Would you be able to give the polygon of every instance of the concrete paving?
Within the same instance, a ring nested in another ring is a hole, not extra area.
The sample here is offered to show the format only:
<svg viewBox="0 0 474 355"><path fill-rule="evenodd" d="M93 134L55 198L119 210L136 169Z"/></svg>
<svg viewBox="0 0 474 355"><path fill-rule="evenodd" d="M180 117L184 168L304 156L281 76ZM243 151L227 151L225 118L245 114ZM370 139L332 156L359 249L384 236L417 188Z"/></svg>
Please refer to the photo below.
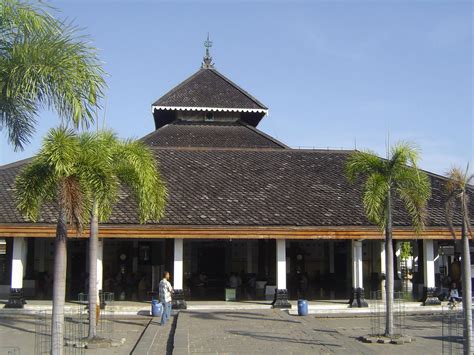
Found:
<svg viewBox="0 0 474 355"><path fill-rule="evenodd" d="M180 313L174 341L174 354L180 355L187 354L328 354L437 354L442 353L441 328L441 316L410 316L406 318L406 332L417 339L413 343L400 345L386 344L366 344L357 340L358 336L370 334L371 330L370 318L319 318L311 315L304 317L292 316L286 312L275 310L255 310L251 311L217 311L213 312L193 311L185 311Z"/></svg>
<svg viewBox="0 0 474 355"><path fill-rule="evenodd" d="M160 320L156 318L151 319L145 330L137 342L131 353L133 355L138 355L145 354L149 355L154 354L161 355L168 354L172 354L173 350L173 343L176 326L178 318L178 314L172 314L166 325L162 326L159 324Z"/></svg>
<svg viewBox="0 0 474 355"><path fill-rule="evenodd" d="M12 354L25 355L35 354L35 341L37 341L37 321L36 317L27 315L17 316L0 315L0 355L9 354L10 349L16 349L17 352L11 352ZM85 350L86 355L130 354L146 327L150 320L150 317L123 317L119 319L113 319L113 335L114 339L118 339L125 338L125 343L119 347L94 349ZM159 354L167 354L162 352Z"/></svg>
<svg viewBox="0 0 474 355"><path fill-rule="evenodd" d="M365 344L356 339L361 336L370 334L372 318L366 314L353 314L347 313L337 314L296 316L286 310L266 309L250 309L206 310L198 309L173 312L171 321L164 327L159 326L157 320L147 316L115 316L111 319L114 323L114 338L126 338L125 344L117 348L95 349L87 349L84 354L178 354L314 354L411 354L442 354L442 317L439 309L433 314L410 313L405 318L405 332L416 339L413 343L400 345ZM0 313L0 354L7 353L8 348L17 348L20 354L35 354L35 344L36 320L34 315Z"/></svg>

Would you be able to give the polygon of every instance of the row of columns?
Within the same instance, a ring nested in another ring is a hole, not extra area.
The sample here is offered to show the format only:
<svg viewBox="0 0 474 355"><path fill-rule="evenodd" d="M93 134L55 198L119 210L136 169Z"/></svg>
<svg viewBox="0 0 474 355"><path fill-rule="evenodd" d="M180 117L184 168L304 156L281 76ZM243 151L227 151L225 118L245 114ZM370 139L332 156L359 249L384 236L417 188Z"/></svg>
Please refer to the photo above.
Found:
<svg viewBox="0 0 474 355"><path fill-rule="evenodd" d="M21 308L26 303L23 294L23 279L26 268L26 257L27 247L26 238L13 238L11 285L10 299L6 306L12 308ZM367 303L364 298L363 277L363 261L362 240L353 240L351 245L352 255L352 289L350 307L366 307ZM287 286L286 243L286 239L276 239L277 282L273 304L274 308L284 308L289 307ZM173 273L174 287L173 308L178 309L186 309L186 304L183 287L183 239L178 237L174 241L174 268ZM423 240L425 295L424 304L440 304L435 294L435 273L433 240ZM99 292L103 287L103 241L100 240L98 246L97 275L97 285ZM330 272L334 273L334 244L330 242L329 264ZM385 275L385 254L384 243L381 242L381 272ZM249 258L253 254L249 250L248 254Z"/></svg>
<svg viewBox="0 0 474 355"><path fill-rule="evenodd" d="M26 238L21 237L13 238L13 243L12 262L11 275L10 294L9 299L5 307L8 308L22 308L26 302L23 290L23 280L26 272L27 252L27 242ZM97 289L100 293L103 288L103 241L99 240L98 244L97 263ZM40 262L39 271L44 271L44 259L42 258L38 261Z"/></svg>
<svg viewBox="0 0 474 355"><path fill-rule="evenodd" d="M365 297L363 283L363 248L362 240L352 240L351 248L352 262L352 289L350 301L349 303L350 307L368 307ZM439 305L440 302L436 295L435 278L434 253L434 244L433 240L423 240L424 272L425 287L423 301L423 305ZM291 307L288 301L288 295L286 283L286 240L279 238L276 243L277 277L277 287L273 303L273 307L278 308L284 308ZM385 243L381 241L381 274L386 275L385 260ZM329 259L330 273L334 271L334 244L330 242L330 248ZM385 289L385 280L381 284Z"/></svg>

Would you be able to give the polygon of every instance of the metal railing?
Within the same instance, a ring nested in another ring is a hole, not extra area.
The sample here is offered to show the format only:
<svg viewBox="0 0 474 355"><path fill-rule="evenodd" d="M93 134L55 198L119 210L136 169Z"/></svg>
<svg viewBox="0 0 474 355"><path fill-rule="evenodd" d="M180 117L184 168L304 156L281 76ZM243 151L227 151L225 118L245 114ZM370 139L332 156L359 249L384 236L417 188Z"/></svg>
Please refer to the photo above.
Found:
<svg viewBox="0 0 474 355"><path fill-rule="evenodd" d="M63 354L67 355L78 355L85 354L85 350L86 338L88 334L89 319L88 302L88 294L82 293L78 295L78 301L77 305L70 308L65 312L64 321L64 332L63 336L64 346ZM97 337L109 339L112 338L114 331L113 310L114 294L105 292L100 294L100 305L106 307L98 307L97 328ZM35 333L35 355L45 355L51 353L51 345L52 340L51 333L51 313L47 311L40 311L36 314ZM12 355L16 355L20 353L13 352Z"/></svg>
<svg viewBox="0 0 474 355"><path fill-rule="evenodd" d="M385 293L380 290L371 292L370 305L370 316L371 336L382 336L385 334L386 314L386 304ZM406 319L406 313L405 308L406 298L404 292L394 292L393 315L393 330L392 337L397 337L405 335Z"/></svg>
<svg viewBox="0 0 474 355"><path fill-rule="evenodd" d="M462 309L459 308L443 307L442 315L442 354L451 355L459 354L463 354L464 333L464 315Z"/></svg>
<svg viewBox="0 0 474 355"><path fill-rule="evenodd" d="M64 325L63 343L64 347L63 352L66 355L80 355L85 354L85 349L81 345L86 335L86 327L87 323L84 320L81 313L69 312L65 314ZM51 324L52 326L51 314L46 311L40 311L36 314L35 335L35 355L45 355L51 353L52 340L51 333Z"/></svg>

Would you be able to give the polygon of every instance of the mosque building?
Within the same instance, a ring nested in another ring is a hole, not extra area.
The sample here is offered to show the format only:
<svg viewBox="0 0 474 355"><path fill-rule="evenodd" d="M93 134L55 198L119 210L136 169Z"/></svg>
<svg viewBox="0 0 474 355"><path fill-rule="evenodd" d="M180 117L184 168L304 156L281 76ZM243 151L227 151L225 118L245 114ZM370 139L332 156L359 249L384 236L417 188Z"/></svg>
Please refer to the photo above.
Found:
<svg viewBox="0 0 474 355"><path fill-rule="evenodd" d="M230 300L235 296L225 290L238 287L237 298L250 300L269 299L277 307L289 307L288 299L348 299L352 306L366 306L364 296L383 287L384 265L383 233L367 219L362 203L363 183L350 184L345 177L345 162L353 150L293 149L258 129L259 123L267 118L268 109L263 103L222 74L215 67L209 52L210 42L206 41L206 53L199 70L154 102L152 108L155 130L141 139L155 154L168 191L165 216L157 223L140 224L134 199L124 189L109 221L101 225L98 261L99 288L105 292L113 292L116 300L149 300L150 292L155 289L163 271L170 270L175 291L174 307L185 308L188 300ZM0 298L8 299L7 307L22 307L25 299L50 299L57 212L53 205L44 207L38 222L32 223L20 214L15 205L15 178L30 159L0 166ZM399 251L401 242L410 240L413 247L413 292L428 303L435 302L434 293L447 277L453 258L453 243L445 221L445 178L429 173L432 186L432 196L428 204L427 226L420 236L415 235L400 201L394 203L394 248ZM67 297L75 300L80 292L87 292L87 233L82 238L71 234L68 244ZM404 276L404 264L397 255L396 278ZM291 117L293 124L300 125L297 117ZM402 281L396 281L396 288L402 288Z"/></svg>

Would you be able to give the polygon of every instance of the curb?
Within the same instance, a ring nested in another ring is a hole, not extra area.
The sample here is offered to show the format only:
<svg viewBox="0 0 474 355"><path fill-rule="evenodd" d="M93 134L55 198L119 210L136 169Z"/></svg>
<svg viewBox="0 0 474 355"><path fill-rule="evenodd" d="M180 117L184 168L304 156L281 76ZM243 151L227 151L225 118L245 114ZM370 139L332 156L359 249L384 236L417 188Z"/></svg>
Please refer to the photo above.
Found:
<svg viewBox="0 0 474 355"><path fill-rule="evenodd" d="M173 342L173 355L182 355L189 354L189 328L182 323L178 316L178 319L175 330Z"/></svg>

